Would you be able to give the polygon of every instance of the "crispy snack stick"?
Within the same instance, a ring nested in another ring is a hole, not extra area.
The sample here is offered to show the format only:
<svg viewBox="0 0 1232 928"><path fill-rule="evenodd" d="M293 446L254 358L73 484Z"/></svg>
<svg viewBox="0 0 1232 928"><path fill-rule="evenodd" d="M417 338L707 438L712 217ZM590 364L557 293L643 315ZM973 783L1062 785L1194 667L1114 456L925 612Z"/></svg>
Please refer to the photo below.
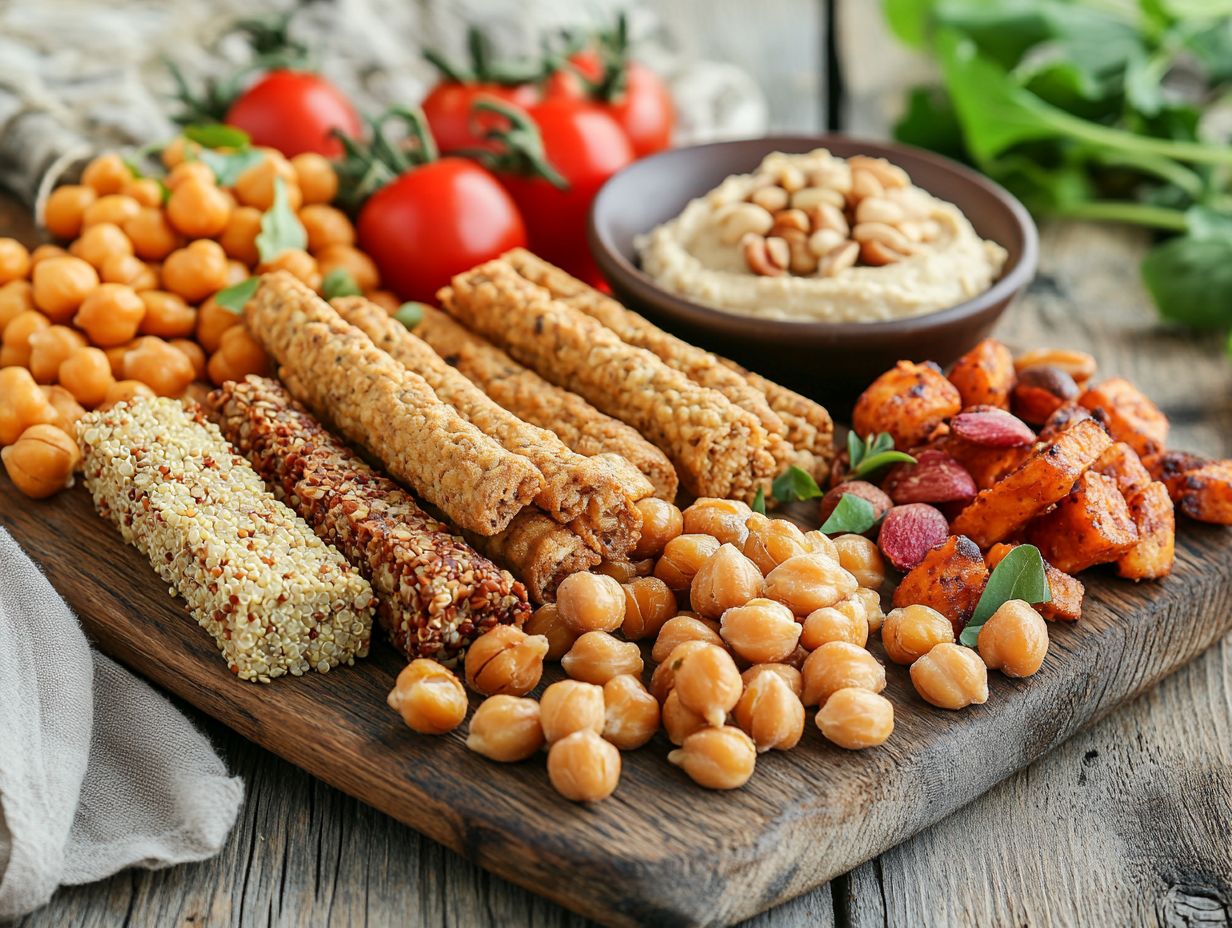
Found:
<svg viewBox="0 0 1232 928"><path fill-rule="evenodd" d="M633 426L668 454L676 467L686 490L695 495L751 500L759 486L765 487L777 471L765 432L755 416L729 402L721 393L699 386L652 353L624 343L615 333L584 313L553 298L543 289L519 276L508 263L496 259L459 276L440 295L447 311L469 327L501 344L514 357L559 386L567 386L605 412Z"/></svg>
<svg viewBox="0 0 1232 928"><path fill-rule="evenodd" d="M589 458L572 451L551 432L525 422L496 403L438 356L435 351L379 306L361 297L340 298L333 304L344 320L362 330L378 348L427 381L439 398L454 407L464 418L510 451L527 457L543 475L543 485L534 502L559 522L568 524L604 557L624 557L636 542L641 531L641 517L628 490L643 490L646 480L638 475L638 486L626 489L607 457Z"/></svg>
<svg viewBox="0 0 1232 928"><path fill-rule="evenodd" d="M288 673L298 676L313 668L321 672L368 654L374 599L370 584L284 504L276 500L246 461L231 449L214 424L191 417L177 399L139 399L87 414L78 424L85 482L101 515L114 523L125 540L146 555L157 572L187 603L191 614L214 639L230 669L242 679L265 682Z"/></svg>
<svg viewBox="0 0 1232 928"><path fill-rule="evenodd" d="M395 647L409 659L424 657L452 664L475 638L499 624L522 624L530 614L525 588L508 573L480 555L441 522L424 512L399 484L371 468L347 446L328 432L278 382L252 375L242 382L229 382L207 399L227 439L247 458L278 499L288 503L324 541L336 547L371 583L377 595L377 615Z"/></svg>
<svg viewBox="0 0 1232 928"><path fill-rule="evenodd" d="M438 398L428 383L376 348L360 330L345 323L329 305L287 272L267 273L246 307L247 324L257 341L290 373L292 392L321 418L370 451L394 477L408 485L459 527L487 536L499 532L542 490L542 476L528 459L508 451L466 421L450 406Z"/></svg>
<svg viewBox="0 0 1232 928"><path fill-rule="evenodd" d="M535 508L528 507L518 514L504 531L493 536L482 536L466 533L467 539L484 554L507 567L524 582L533 601L540 604L554 600L557 587L563 579L573 573L589 570L600 563L601 557L574 532Z"/></svg>
<svg viewBox="0 0 1232 928"><path fill-rule="evenodd" d="M601 412L577 394L548 382L534 372L512 360L504 351L455 322L444 313L425 305L422 320L415 328L415 334L428 343L444 360L474 383L498 404L524 420L552 431L571 449L582 455L612 454L626 460L649 480L657 497L674 502L678 488L678 476L668 457L630 426Z"/></svg>

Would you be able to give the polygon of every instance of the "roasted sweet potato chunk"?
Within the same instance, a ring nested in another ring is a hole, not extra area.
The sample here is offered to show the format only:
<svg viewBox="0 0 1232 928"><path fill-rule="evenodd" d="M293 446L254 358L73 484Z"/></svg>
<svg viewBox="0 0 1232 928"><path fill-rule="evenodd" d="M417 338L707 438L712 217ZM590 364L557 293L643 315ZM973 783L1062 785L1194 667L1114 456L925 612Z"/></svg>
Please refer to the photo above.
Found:
<svg viewBox="0 0 1232 928"><path fill-rule="evenodd" d="M1078 579L1062 571L1045 561L1045 573L1051 596L1050 602L1037 604L1033 607L1048 621L1075 621L1080 618L1082 604L1085 593L1085 587ZM1001 543L990 548L985 557L986 563L991 572L1015 545Z"/></svg>
<svg viewBox="0 0 1232 928"><path fill-rule="evenodd" d="M984 549L1007 539L1053 504L1065 498L1081 474L1095 462L1111 443L1107 433L1094 421L1086 420L1075 424L1038 449L1013 471L988 489L981 491L953 522L952 531L968 536Z"/></svg>
<svg viewBox="0 0 1232 928"><path fill-rule="evenodd" d="M1013 357L1009 349L997 339L986 338L956 361L948 376L949 381L958 389L963 407L987 405L1008 409L1010 392L1015 382L1015 373Z"/></svg>
<svg viewBox="0 0 1232 928"><path fill-rule="evenodd" d="M1153 479L1164 483L1172 500L1177 503L1183 495L1184 478L1190 473L1212 463L1212 460L1203 456L1183 451L1168 451L1142 456L1142 461Z"/></svg>
<svg viewBox="0 0 1232 928"><path fill-rule="evenodd" d="M953 534L946 541L929 551L918 565L903 577L893 596L894 607L916 604L928 605L950 619L956 636L973 614L988 578L988 569L977 545L971 539Z"/></svg>
<svg viewBox="0 0 1232 928"><path fill-rule="evenodd" d="M1102 413L1096 413L1074 402L1064 404L1056 409L1048 418L1041 429L1038 436L1042 440L1048 440L1080 421L1094 418L1102 424L1103 418Z"/></svg>
<svg viewBox="0 0 1232 928"><path fill-rule="evenodd" d="M1111 378L1085 391L1077 400L1080 404L1092 410L1103 410L1107 429L1114 439L1128 443L1140 456L1159 452L1165 448L1169 427L1168 420L1155 404L1132 384L1123 378Z"/></svg>
<svg viewBox="0 0 1232 928"><path fill-rule="evenodd" d="M1109 447L1091 467L1094 471L1113 478L1122 494L1127 498L1144 489L1152 482L1152 476L1132 447L1124 442L1116 442Z"/></svg>
<svg viewBox="0 0 1232 928"><path fill-rule="evenodd" d="M879 376L859 397L853 411L853 427L860 436L887 432L893 437L896 447L903 450L926 442L935 428L962 408L962 402L958 391L934 365L899 361L895 367Z"/></svg>
<svg viewBox="0 0 1232 928"><path fill-rule="evenodd" d="M1176 505L1184 514L1195 520L1225 525L1232 524L1232 459L1208 463L1198 469L1186 472L1180 484L1180 496Z"/></svg>
<svg viewBox="0 0 1232 928"><path fill-rule="evenodd" d="M1069 494L1053 510L1033 521L1027 528L1026 540L1037 546L1045 559L1059 569L1072 574L1096 565L1116 561L1136 544L1139 536L1127 503L1113 478L1089 470L1082 474Z"/></svg>
<svg viewBox="0 0 1232 928"><path fill-rule="evenodd" d="M1117 571L1120 576L1135 580L1163 578L1171 572L1175 556L1175 517L1173 505L1165 486L1159 482L1151 482L1146 487L1126 496L1130 514L1138 531L1138 542L1117 561Z"/></svg>

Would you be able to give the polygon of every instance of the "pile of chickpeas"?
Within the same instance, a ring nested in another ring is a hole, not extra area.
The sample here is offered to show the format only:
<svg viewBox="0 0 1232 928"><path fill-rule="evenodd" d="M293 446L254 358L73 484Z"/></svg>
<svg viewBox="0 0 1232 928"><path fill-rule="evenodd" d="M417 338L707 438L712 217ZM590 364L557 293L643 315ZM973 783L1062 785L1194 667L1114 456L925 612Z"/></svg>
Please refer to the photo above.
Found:
<svg viewBox="0 0 1232 928"><path fill-rule="evenodd" d="M645 527L632 561L572 575L559 585L556 602L538 608L522 629L502 625L473 643L463 663L466 686L486 697L470 719L467 747L495 761L520 762L547 748L548 777L562 796L577 801L603 800L618 787L622 751L643 747L661 728L674 747L667 759L704 788L735 789L749 781L760 753L793 749L803 737L807 708L816 706L815 723L825 738L841 748L856 750L882 745L894 730L894 707L884 695L886 668L866 647L878 631L888 660L910 666L910 677L920 697L939 708L956 709L987 701L987 667L1022 677L1039 670L1049 640L1042 616L1023 601L1008 601L984 624L977 651L957 644L950 620L929 607L915 604L883 614L880 592L886 580L886 565L874 542L861 535L826 536L755 512L737 500L700 499L683 511L652 498L639 503ZM401 673L388 700L413 730L437 735L463 723L469 706L465 686L450 670L430 660L416 660ZM548 685L538 700L527 696L538 686L546 660L559 661L568 679ZM642 642L649 642L653 670L646 686Z"/></svg>
<svg viewBox="0 0 1232 928"><path fill-rule="evenodd" d="M0 363L4 377L0 391L0 445L5 446L4 464L18 488L34 497L47 496L71 482L70 456L59 452L83 412L142 395L180 396L209 382L217 384L268 371L268 357L242 324L243 317L217 304L214 294L265 270L285 269L318 291L327 273L342 267L368 296L393 312L399 304L392 294L381 290L374 262L354 247L355 232L346 214L330 205L339 183L330 161L310 152L289 160L273 149L260 149L265 158L239 175L232 187L222 188L194 145L180 137L162 150L165 178L136 177L118 154L104 154L87 164L80 183L57 187L47 199L41 221L59 244L44 244L31 251L14 239L0 237ZM263 215L273 204L277 178L282 178L287 200L307 232L307 250L287 250L262 264L256 243ZM45 429L26 434L36 424L58 430L64 438Z"/></svg>

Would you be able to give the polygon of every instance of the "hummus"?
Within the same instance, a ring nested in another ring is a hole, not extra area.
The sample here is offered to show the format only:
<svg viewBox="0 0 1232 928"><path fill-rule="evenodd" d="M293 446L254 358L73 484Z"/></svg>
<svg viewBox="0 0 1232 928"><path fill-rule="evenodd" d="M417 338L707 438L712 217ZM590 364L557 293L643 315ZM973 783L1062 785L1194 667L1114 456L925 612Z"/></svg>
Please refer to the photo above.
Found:
<svg viewBox="0 0 1232 928"><path fill-rule="evenodd" d="M986 290L1000 274L1007 255L1001 245L980 239L960 209L913 186L903 170L879 158L840 159L822 149L806 154L770 154L753 174L731 176L708 195L690 202L681 214L636 240L643 269L669 291L733 314L790 321L873 322L923 315L958 304Z"/></svg>

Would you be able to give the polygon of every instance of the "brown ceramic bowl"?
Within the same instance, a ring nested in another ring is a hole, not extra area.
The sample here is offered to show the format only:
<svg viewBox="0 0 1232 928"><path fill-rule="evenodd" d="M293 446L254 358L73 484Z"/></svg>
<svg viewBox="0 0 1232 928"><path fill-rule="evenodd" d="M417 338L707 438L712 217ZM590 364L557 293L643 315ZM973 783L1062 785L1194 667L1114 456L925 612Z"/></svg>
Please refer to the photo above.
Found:
<svg viewBox="0 0 1232 928"><path fill-rule="evenodd" d="M590 218L589 239L593 255L617 298L675 334L838 406L849 403L869 382L899 359L930 360L947 365L987 335L1006 308L1032 278L1037 266L1038 238L1034 223L1020 202L993 181L946 158L908 146L860 140L839 135L766 137L671 150L639 161L611 177L595 199ZM910 319L869 323L794 322L748 318L720 311L663 289L639 268L633 239L680 213L688 201L709 191L729 175L751 172L765 155L774 151L806 152L822 146L843 157L861 154L884 157L908 170L915 184L962 209L980 236L1005 246L1009 256L1003 273L990 289L957 306Z"/></svg>

